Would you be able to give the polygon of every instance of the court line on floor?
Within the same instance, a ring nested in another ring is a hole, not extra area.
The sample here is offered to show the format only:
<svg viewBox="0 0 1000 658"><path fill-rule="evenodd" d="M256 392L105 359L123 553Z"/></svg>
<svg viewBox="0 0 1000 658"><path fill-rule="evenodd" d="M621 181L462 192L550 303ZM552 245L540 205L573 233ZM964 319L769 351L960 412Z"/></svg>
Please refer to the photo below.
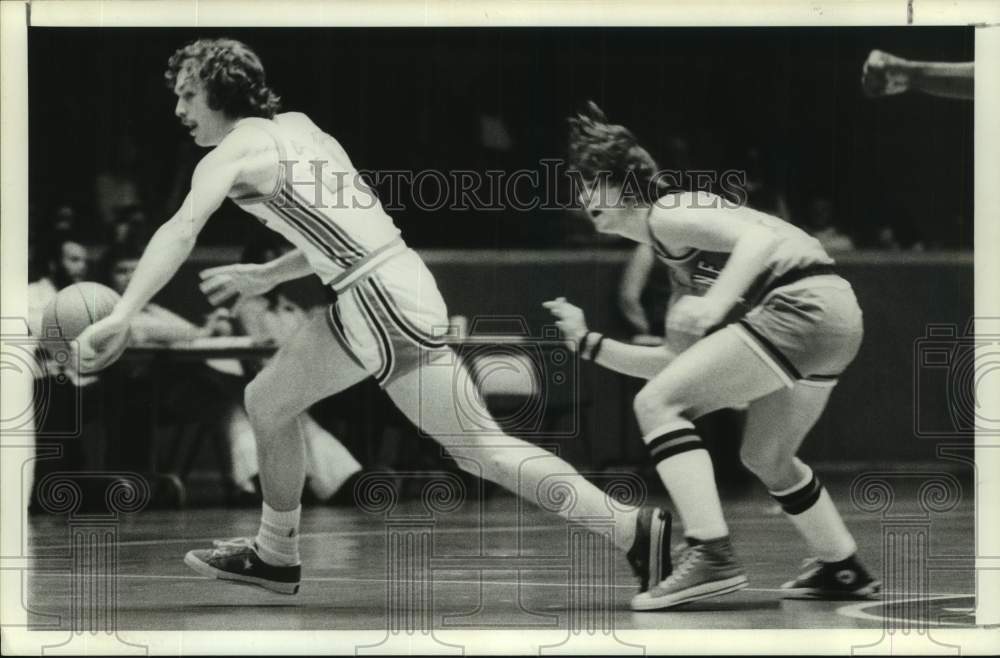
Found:
<svg viewBox="0 0 1000 658"><path fill-rule="evenodd" d="M538 525L534 526L512 526L477 528L434 528L433 534L443 534L482 533L486 534L509 533L519 530L523 532L541 532L556 529L554 525ZM352 537L381 536L385 534L385 528L366 530L349 530L312 533L302 533L299 539L311 539L327 537ZM199 537L195 538L173 538L142 540L121 540L117 542L118 547L170 544L200 543L210 541L210 538ZM769 515L762 518L738 518L726 521L730 525L757 523L780 517L779 515ZM45 545L29 545L29 549L49 550L70 548L70 544L49 544ZM871 515L843 515L844 521L874 520ZM974 512L967 513L950 513L948 518L974 517Z"/></svg>
<svg viewBox="0 0 1000 658"><path fill-rule="evenodd" d="M349 537L384 536L387 530L383 529L334 531L311 533L303 533L299 535L300 540L330 537ZM116 543L118 547L127 546L135 546L190 543L194 544L210 542L211 538L203 537L193 538L181 538L138 540L121 540ZM505 526L507 527L484 528L434 528L432 534L473 534L484 533L488 534L507 533L517 530L519 526ZM51 545L30 545L29 548L38 549L68 549L70 544L53 544ZM554 526L523 526L519 529L528 532L537 532L547 530L551 530Z"/></svg>
<svg viewBox="0 0 1000 658"><path fill-rule="evenodd" d="M879 605L906 605L926 601L945 600L975 597L973 594L929 594L929 595L898 600L890 600L866 601L842 606L836 609L836 613L846 617L869 621L878 621L884 623L896 623L906 628L920 628L921 624L929 624L939 626L976 627L975 623L952 622L930 619L908 619L868 613L865 609Z"/></svg>
<svg viewBox="0 0 1000 658"><path fill-rule="evenodd" d="M435 579L433 584L458 585L503 585L523 587L568 587L567 583L553 582L526 582L495 580ZM314 576L301 578L301 582L326 582L372 584L397 584L410 583L414 584L427 582L422 580L408 579L362 578L339 576ZM185 580L212 581L212 579L193 574L170 575L166 574L124 574L118 573L117 579ZM927 595L944 599L974 597L974 594L936 593ZM783 593L782 588L757 588L749 587L740 591L766 593ZM70 572L31 572L31 576L68 576ZM633 590L637 585L630 583L626 584L605 585L599 586ZM886 603L884 599L863 601L863 604L874 605ZM514 571L518 568L505 569L486 569L486 571ZM887 601L891 603L907 603L912 599L902 599L898 601ZM817 602L813 599L788 599L809 602ZM884 597L896 594L891 592L883 592ZM537 569L523 568L524 572ZM462 569L449 569L454 572ZM911 600L923 600L919 598Z"/></svg>

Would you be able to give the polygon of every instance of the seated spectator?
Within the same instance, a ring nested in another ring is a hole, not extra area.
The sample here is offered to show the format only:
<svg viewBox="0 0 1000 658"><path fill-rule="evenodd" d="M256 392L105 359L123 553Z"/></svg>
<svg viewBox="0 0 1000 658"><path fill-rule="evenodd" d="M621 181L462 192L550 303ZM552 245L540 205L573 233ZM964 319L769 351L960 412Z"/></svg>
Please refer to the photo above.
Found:
<svg viewBox="0 0 1000 658"><path fill-rule="evenodd" d="M98 466L101 449L98 441L87 440L101 437L101 432L93 430L100 394L96 376L84 376L57 360L58 356L41 349L36 353L40 367L33 369L35 393L32 424L36 428L38 452L33 471L26 486L32 493L30 510L39 510L34 485L47 473L58 471L79 471ZM43 276L28 285L27 292L29 332L45 346L47 334L43 323L44 311L61 289L86 278L88 268L87 249L81 236L73 230L48 232L39 248ZM59 451L52 453L51 447L57 447Z"/></svg>
<svg viewBox="0 0 1000 658"><path fill-rule="evenodd" d="M43 269L44 273L41 278L29 284L27 289L29 321L29 325L32 335L42 337L42 318L45 308L61 289L74 283L82 281L86 278L88 267L88 252L81 236L74 231L65 230L52 232L44 239L42 251Z"/></svg>
<svg viewBox="0 0 1000 658"><path fill-rule="evenodd" d="M817 239L828 252L845 251L854 250L853 240L836 226L833 202L828 198L821 196L817 196L809 203L804 229L811 235Z"/></svg>

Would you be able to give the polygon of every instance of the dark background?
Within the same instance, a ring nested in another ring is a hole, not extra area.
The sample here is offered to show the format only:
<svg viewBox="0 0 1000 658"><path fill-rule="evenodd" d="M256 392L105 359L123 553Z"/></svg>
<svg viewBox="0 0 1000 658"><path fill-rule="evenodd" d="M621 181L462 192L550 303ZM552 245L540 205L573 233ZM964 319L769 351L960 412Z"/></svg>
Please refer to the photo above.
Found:
<svg viewBox="0 0 1000 658"><path fill-rule="evenodd" d="M954 61L973 59L972 28L908 28L843 29L542 28L522 29L113 29L35 28L29 29L30 195L34 217L44 217L56 204L72 203L86 223L93 216L94 176L108 165L123 137L129 137L140 150L135 168L153 225L167 218L185 191L193 164L201 154L172 115L175 99L162 80L169 54L194 38L228 36L247 42L260 56L285 109L304 111L340 141L360 169L539 168L539 159L563 156L566 139L564 117L586 99L595 99L614 121L630 126L664 167L671 167L664 145L678 135L691 144L691 166L706 169L741 168L747 147L760 146L768 161L769 177L785 190L794 221L800 222L810 199L824 195L834 200L836 221L863 246L876 225L889 222L910 230L930 248L972 247L973 103L915 95L874 100L863 97L859 82L861 66L871 48L879 48L907 58ZM559 246L568 220L564 211L425 212L411 206L392 214L413 246ZM229 202L207 228L202 244L225 244L255 228ZM511 138L510 150L491 150L480 143L479 115L501 116Z"/></svg>

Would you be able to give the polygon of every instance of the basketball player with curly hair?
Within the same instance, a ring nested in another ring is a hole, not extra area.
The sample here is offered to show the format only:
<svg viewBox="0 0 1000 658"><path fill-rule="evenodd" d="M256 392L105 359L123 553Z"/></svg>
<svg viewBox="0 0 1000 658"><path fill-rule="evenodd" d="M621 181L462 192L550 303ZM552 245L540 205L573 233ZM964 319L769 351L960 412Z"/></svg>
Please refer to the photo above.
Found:
<svg viewBox="0 0 1000 658"><path fill-rule="evenodd" d="M682 522L687 542L670 576L633 599L632 608L653 611L746 588L748 580L735 555L718 496L711 462L692 421L709 411L750 403L741 451L742 461L765 485L819 559L812 568L782 587L788 595L824 598L868 597L881 587L856 558L857 546L817 476L795 455L804 438L820 416L840 375L857 354L863 335L862 316L850 284L835 273L834 262L815 239L782 220L703 192L664 193L656 162L626 127L610 124L601 110L591 102L586 112L570 119L570 165L583 183L581 199L598 231L619 235L650 246L671 271L672 289L667 315L667 347L638 346L614 341L588 329L582 310L562 298L544 303L581 356L609 369L649 380L633 401L643 437Z"/></svg>
<svg viewBox="0 0 1000 658"><path fill-rule="evenodd" d="M535 504L551 499L551 487L574 489L573 509L560 509L561 515L586 525L615 521L614 543L626 554L644 589L669 574L669 514L653 507L634 508L611 500L560 458L538 447L502 433L493 421L474 431L462 428L455 393L469 375L437 330L447 326L448 314L434 279L418 255L406 245L395 226L337 141L300 112L279 113L279 99L267 84L261 60L245 45L232 39L199 40L177 51L170 59L165 79L177 97L175 114L199 146L213 147L195 168L190 191L178 212L158 229L136 267L133 277L112 314L88 328L79 338L81 363L87 369L101 369L124 338L130 321L169 280L188 257L204 224L227 197L296 246L295 250L268 263L216 267L202 272L202 288L215 305L235 296L258 296L285 281L316 273L339 297L327 312L307 321L245 389L245 405L256 436L264 505L257 537L216 543L215 548L190 551L184 561L198 573L217 578L253 584L291 595L299 590L301 569L299 555L300 500L304 481L304 442L296 420L308 407L372 375L407 417L451 451L461 468L502 485Z"/></svg>

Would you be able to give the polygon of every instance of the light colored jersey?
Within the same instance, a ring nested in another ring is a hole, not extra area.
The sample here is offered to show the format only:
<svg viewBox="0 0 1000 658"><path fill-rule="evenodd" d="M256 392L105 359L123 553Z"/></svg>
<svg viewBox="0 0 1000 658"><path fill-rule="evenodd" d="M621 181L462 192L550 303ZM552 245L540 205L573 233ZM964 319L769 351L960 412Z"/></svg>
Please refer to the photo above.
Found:
<svg viewBox="0 0 1000 658"><path fill-rule="evenodd" d="M760 302L765 292L775 287L785 275L807 268L832 265L834 261L826 252L820 242L800 229L778 218L745 207L739 215L741 221L750 221L766 226L778 233L780 240L769 258L765 269L750 286L744 295L745 305L752 306ZM669 267L672 289L671 302L683 295L704 295L713 284L728 261L730 253L705 251L693 248L675 256L668 252L666 247L657 237L650 212L647 224L654 249L659 259Z"/></svg>
<svg viewBox="0 0 1000 658"><path fill-rule="evenodd" d="M291 112L277 115L271 120L260 118L244 118L237 125L253 125L268 133L274 141L281 165L274 189L269 194L234 199L241 207L302 251L314 271L324 282L340 292L362 278L388 259L406 249L399 231L374 194L361 180L345 151L333 137L323 131L303 113Z"/></svg>

